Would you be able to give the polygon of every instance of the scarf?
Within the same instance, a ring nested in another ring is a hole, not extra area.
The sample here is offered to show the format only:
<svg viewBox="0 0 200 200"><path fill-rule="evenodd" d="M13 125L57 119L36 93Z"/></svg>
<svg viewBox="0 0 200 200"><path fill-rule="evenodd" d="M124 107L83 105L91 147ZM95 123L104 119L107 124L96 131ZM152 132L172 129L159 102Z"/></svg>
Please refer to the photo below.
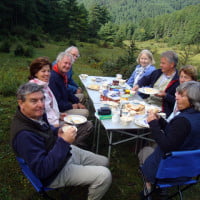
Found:
<svg viewBox="0 0 200 200"><path fill-rule="evenodd" d="M64 74L59 71L58 66L56 63L53 67L53 70L59 74L63 77L64 82L66 85L67 87L68 78L66 73Z"/></svg>

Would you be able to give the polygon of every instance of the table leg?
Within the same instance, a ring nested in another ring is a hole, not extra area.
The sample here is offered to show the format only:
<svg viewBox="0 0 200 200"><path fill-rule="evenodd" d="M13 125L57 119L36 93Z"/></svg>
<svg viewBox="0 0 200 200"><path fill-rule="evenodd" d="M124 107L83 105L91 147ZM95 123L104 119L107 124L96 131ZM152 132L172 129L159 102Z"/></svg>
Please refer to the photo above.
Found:
<svg viewBox="0 0 200 200"><path fill-rule="evenodd" d="M99 146L100 134L100 123L98 119L96 119L97 121L97 140L96 149L96 153L98 153Z"/></svg>
<svg viewBox="0 0 200 200"><path fill-rule="evenodd" d="M108 159L110 160L111 151L112 145L112 139L113 135L112 131L108 131L109 142L108 153Z"/></svg>

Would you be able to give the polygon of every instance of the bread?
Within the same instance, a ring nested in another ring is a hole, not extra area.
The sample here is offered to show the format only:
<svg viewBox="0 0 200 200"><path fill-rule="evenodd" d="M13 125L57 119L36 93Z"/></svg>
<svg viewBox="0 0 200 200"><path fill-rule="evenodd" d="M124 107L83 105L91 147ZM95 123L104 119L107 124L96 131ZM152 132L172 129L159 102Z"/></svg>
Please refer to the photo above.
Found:
<svg viewBox="0 0 200 200"><path fill-rule="evenodd" d="M88 85L88 88L94 90L99 90L100 88L100 86L95 84L90 84L92 85Z"/></svg>
<svg viewBox="0 0 200 200"><path fill-rule="evenodd" d="M137 112L144 111L145 107L144 105L140 104L135 104L137 105L131 104L125 104L125 109L129 111L136 111Z"/></svg>

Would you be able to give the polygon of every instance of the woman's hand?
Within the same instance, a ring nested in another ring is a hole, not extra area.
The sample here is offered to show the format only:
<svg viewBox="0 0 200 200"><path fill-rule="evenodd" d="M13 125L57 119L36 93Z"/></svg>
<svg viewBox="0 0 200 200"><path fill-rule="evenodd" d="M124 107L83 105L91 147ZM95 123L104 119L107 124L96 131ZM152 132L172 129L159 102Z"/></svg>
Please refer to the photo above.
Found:
<svg viewBox="0 0 200 200"><path fill-rule="evenodd" d="M159 119L158 115L154 112L153 111L149 111L148 113L147 120L148 123L154 120L158 120Z"/></svg>
<svg viewBox="0 0 200 200"><path fill-rule="evenodd" d="M64 118L65 117L68 115L65 113L60 113L60 120L62 120L63 122Z"/></svg>
<svg viewBox="0 0 200 200"><path fill-rule="evenodd" d="M81 109L85 109L86 108L83 104L79 103L78 104L78 108Z"/></svg>

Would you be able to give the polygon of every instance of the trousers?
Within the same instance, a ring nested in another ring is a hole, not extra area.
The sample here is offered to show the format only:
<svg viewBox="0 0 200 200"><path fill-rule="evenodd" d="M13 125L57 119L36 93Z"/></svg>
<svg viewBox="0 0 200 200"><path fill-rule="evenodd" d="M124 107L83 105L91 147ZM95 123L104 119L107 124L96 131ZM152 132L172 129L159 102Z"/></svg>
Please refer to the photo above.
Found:
<svg viewBox="0 0 200 200"><path fill-rule="evenodd" d="M109 163L107 158L103 156L84 150L81 149L73 145L72 144L72 149L71 151L72 155L71 157L63 168L54 180L49 186L50 187L55 188L67 186L89 185L88 192L88 200L100 200L104 195L109 188L111 184L112 180L112 176L110 171L107 167Z"/></svg>

